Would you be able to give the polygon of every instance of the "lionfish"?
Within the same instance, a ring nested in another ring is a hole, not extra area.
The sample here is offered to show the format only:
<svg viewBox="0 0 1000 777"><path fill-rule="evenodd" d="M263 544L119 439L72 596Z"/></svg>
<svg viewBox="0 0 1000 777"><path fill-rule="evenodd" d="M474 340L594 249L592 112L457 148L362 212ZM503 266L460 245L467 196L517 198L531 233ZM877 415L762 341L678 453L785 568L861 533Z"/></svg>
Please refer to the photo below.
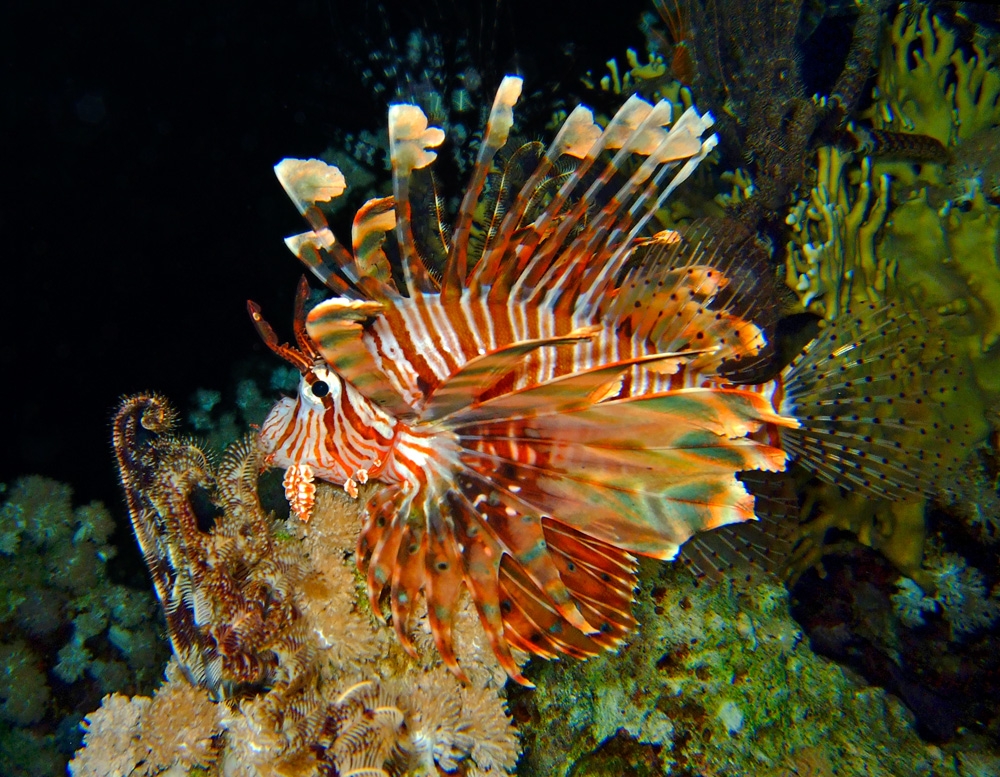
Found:
<svg viewBox="0 0 1000 777"><path fill-rule="evenodd" d="M352 223L353 252L337 242L319 205L341 194L347 185L341 171L318 160L285 159L274 168L282 185L312 229L285 242L335 296L306 311L309 288L303 278L296 301L295 345L282 344L253 301L248 309L266 345L302 372L298 394L277 402L260 430L267 463L284 469L293 509L307 519L315 477L341 485L355 497L359 483L379 481L364 507L357 555L374 612L383 618L386 597L399 641L412 654L410 627L422 591L432 635L444 662L462 678L452 645L453 618L462 587L468 588L494 652L510 677L526 685L511 648L547 657L563 654L584 657L617 646L635 623L631 614L637 554L670 560L693 534L754 518L754 499L736 474L747 470L781 471L794 455L827 479L877 494L920 493L930 483L922 453L900 443L913 402L899 394L897 371L910 372L921 334L910 317L886 308L825 331L821 341L775 379L743 386L735 381L768 360L769 334L754 321L756 275L738 259L714 249L704 233L651 232L649 220L716 144L715 136L704 137L713 117L690 108L671 124L671 104L630 97L603 129L584 105L572 110L550 145L514 143L510 136L522 79L506 76L496 94L475 167L451 230L443 226L444 201L429 170L444 136L414 104L391 105L388 116L393 194L364 204Z"/></svg>

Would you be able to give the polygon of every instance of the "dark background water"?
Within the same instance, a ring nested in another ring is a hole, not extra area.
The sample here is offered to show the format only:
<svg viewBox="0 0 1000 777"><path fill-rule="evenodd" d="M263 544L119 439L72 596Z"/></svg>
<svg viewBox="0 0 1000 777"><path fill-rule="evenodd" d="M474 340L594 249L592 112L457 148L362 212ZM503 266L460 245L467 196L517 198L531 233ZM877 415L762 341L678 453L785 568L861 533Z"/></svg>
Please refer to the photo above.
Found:
<svg viewBox="0 0 1000 777"><path fill-rule="evenodd" d="M0 425L0 483L35 472L71 483L81 499L99 498L120 506L108 424L119 396L139 390L160 390L182 407L196 387L232 389L234 365L263 350L245 312L246 299L256 299L279 332L289 333L292 297L300 268L281 240L304 227L274 178L271 168L283 156L317 156L337 129L379 128L386 110L362 85L357 65L372 47L384 47L389 31L402 43L411 29L440 33L447 41L468 30L474 56L490 91L505 71L521 72L532 83L579 93L579 75L644 44L636 23L645 1L618 2L595 15L575 3L519 0L496 3L350 3L326 0L246 4L235 2L132 3L99 1L82 3L6 2L0 10L0 137L3 141L4 193L0 216Z"/></svg>

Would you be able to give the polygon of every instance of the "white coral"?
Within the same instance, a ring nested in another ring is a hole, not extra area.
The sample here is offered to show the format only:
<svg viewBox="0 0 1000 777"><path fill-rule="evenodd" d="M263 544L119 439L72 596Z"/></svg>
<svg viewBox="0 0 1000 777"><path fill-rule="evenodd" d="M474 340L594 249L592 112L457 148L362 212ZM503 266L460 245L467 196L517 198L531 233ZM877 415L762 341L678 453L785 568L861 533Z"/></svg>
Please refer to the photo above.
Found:
<svg viewBox="0 0 1000 777"><path fill-rule="evenodd" d="M138 696L131 699L119 694L112 694L104 697L100 708L86 716L83 726L87 732L84 737L84 748L79 751L69 765L69 771L72 777L124 777L134 774L136 769L147 757L149 749L141 740L139 734L139 722L151 703L151 698Z"/></svg>
<svg viewBox="0 0 1000 777"><path fill-rule="evenodd" d="M953 639L957 639L991 625L1000 615L1000 586L989 592L982 574L978 569L969 566L964 558L954 553L944 553L928 562L928 572L937 592L932 596L925 592L910 578L902 578L897 582L898 592L891 597L897 614L906 626L914 627L925 624L924 613L939 611L950 625Z"/></svg>

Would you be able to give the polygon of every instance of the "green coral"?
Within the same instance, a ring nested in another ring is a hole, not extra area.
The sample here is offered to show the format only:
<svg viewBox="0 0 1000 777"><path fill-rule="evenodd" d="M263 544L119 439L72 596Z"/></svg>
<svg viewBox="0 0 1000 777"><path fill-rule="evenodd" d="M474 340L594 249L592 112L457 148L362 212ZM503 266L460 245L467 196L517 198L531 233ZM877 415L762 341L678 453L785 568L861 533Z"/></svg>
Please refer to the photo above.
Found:
<svg viewBox="0 0 1000 777"><path fill-rule="evenodd" d="M833 320L853 306L884 298L891 278L895 272L895 264L876 251L876 238L885 221L889 205L889 175L883 174L873 182L870 159L862 158L858 183L852 185L849 175L853 154L832 146L823 146L817 152L817 181L808 198L797 203L786 219L793 232L793 238L787 245L786 284L798 293L803 308Z"/></svg>
<svg viewBox="0 0 1000 777"><path fill-rule="evenodd" d="M959 45L957 34L931 13L927 4L901 7L890 29L883 49L880 68L874 92L874 104L869 114L876 128L932 136L945 145L952 145L1000 122L1000 75L989 56L975 43L968 58Z"/></svg>
<svg viewBox="0 0 1000 777"><path fill-rule="evenodd" d="M0 507L0 717L0 772L13 775L60 774L77 743L80 712L91 708L106 693L120 690L135 691L154 685L168 654L158 635L160 628L152 595L111 582L107 563L116 556L116 548L108 543L116 524L106 509L99 502L73 508L71 487L36 475L20 479L5 494L6 500ZM50 731L62 728L64 743ZM24 753L35 754L25 761Z"/></svg>
<svg viewBox="0 0 1000 777"><path fill-rule="evenodd" d="M546 721L539 734L529 730L520 774L555 776L611 773L710 774L719 776L810 774L810 763L836 763L841 777L853 775L958 774L951 760L923 745L903 705L880 689L858 687L840 668L812 653L788 612L787 592L777 583L737 581L710 587L696 583L684 568L650 562L642 568L643 590L635 608L641 631L618 655L603 655L583 663L553 662L531 675L538 687L526 699L532 719Z"/></svg>
<svg viewBox="0 0 1000 777"><path fill-rule="evenodd" d="M1000 396L1000 363L993 352L1000 341L1000 209L984 198L982 177L962 163L962 193L956 201L943 201L939 188L949 176L943 163L915 164L864 157L855 165L852 154L833 147L819 148L816 183L811 192L792 207L786 220L793 230L786 261L786 282L799 296L802 307L832 320L856 302L880 302L901 295L914 303L935 329L949 332L970 358L978 387L990 402ZM958 43L957 34L922 5L902 6L888 29L869 118L877 129L929 136L959 149L1000 122L1000 68L976 45L968 55Z"/></svg>
<svg viewBox="0 0 1000 777"><path fill-rule="evenodd" d="M970 360L978 388L987 399L995 400L1000 394L1000 362L994 353L1000 338L1000 209L988 203L979 192L963 209L949 205L939 209L930 203L928 190L921 190L916 196L902 203L892 212L880 252L899 267L895 281L900 288L935 326L946 331Z"/></svg>

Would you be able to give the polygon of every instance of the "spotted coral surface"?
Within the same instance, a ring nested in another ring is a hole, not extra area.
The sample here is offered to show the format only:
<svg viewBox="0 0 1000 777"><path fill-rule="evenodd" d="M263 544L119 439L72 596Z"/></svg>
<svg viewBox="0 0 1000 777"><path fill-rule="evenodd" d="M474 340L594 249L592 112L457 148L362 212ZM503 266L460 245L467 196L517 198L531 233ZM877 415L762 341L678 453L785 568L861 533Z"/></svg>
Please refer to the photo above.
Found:
<svg viewBox="0 0 1000 777"><path fill-rule="evenodd" d="M815 655L788 611L787 592L778 584L761 580L736 580L713 586L698 583L682 568L644 564L641 573L642 587L636 609L642 633L616 656L600 656L581 664L555 662L528 673L538 689L513 700L515 714L541 722L525 739L525 760L520 775L649 774L782 777L797 774L888 777L905 774L957 775L953 762L920 740L906 708L882 690L858 685L836 665Z"/></svg>

